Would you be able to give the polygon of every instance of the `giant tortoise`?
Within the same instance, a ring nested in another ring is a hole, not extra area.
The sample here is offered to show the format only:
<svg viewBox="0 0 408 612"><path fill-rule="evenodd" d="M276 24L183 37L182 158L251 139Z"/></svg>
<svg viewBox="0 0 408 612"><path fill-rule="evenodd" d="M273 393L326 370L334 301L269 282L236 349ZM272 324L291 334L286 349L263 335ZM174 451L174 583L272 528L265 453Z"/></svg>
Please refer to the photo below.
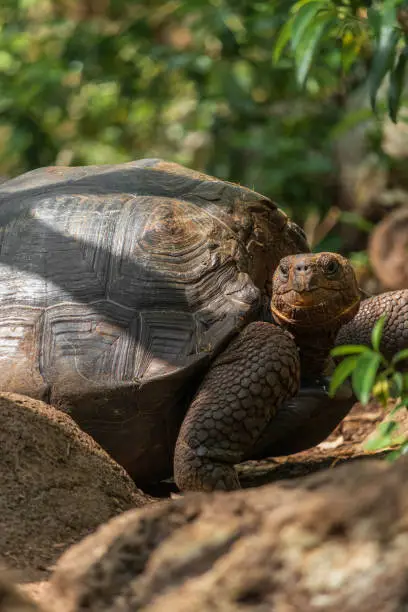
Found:
<svg viewBox="0 0 408 612"><path fill-rule="evenodd" d="M342 257L331 254L310 255L304 234L272 201L250 190L154 158L119 165L68 168L52 167L32 171L0 185L0 390L17 392L49 402L72 416L87 431L141 484L158 481L173 474L181 490L239 487L234 465L246 458L293 453L323 440L352 406L353 398L346 388L334 400L328 400L324 377L328 354L340 326L354 317L359 307L359 292L351 266ZM387 329L392 349L407 344L407 330L398 334L398 322L407 310L407 294L401 293L386 304L392 315ZM354 340L379 304L376 300L348 325Z"/></svg>

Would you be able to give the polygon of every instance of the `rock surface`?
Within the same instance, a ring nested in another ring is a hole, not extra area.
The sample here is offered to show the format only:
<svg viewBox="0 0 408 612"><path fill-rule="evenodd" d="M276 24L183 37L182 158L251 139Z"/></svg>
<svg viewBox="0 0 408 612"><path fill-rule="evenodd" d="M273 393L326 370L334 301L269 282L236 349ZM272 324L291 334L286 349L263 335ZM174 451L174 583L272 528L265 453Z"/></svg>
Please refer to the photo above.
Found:
<svg viewBox="0 0 408 612"><path fill-rule="evenodd" d="M12 582L8 577L0 575L0 612L40 612L40 608L36 605L37 604L20 591Z"/></svg>
<svg viewBox="0 0 408 612"><path fill-rule="evenodd" d="M44 602L52 612L123 612L176 610L180 612L237 612L241 611L308 612L402 612L408 608L408 458L403 458L393 465L377 461L357 462L308 476L294 481L230 493L194 494L169 502L162 502L144 509L128 512L114 519L64 554L58 563Z"/></svg>
<svg viewBox="0 0 408 612"><path fill-rule="evenodd" d="M373 270L383 286L386 290L403 289L408 288L408 204L385 216L380 223L376 225L370 236L368 247L368 253Z"/></svg>
<svg viewBox="0 0 408 612"><path fill-rule="evenodd" d="M67 547L95 530L99 525L125 510L142 506L149 498L139 491L124 470L120 467L87 435L80 430L69 416L39 401L13 394L0 394L0 566L15 570L22 570L22 581L43 580L47 577L49 568Z"/></svg>

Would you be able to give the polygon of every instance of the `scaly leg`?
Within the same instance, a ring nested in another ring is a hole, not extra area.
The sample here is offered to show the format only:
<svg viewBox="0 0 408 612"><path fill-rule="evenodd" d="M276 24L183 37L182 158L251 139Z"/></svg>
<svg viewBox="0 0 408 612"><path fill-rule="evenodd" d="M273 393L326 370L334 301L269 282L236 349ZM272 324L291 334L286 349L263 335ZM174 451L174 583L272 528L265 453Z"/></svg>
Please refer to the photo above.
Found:
<svg viewBox="0 0 408 612"><path fill-rule="evenodd" d="M381 315L385 314L387 318L383 331L381 344L380 348L387 358L391 357L397 352L408 347L408 289L388 292L369 298L361 302L360 308L356 316L347 324L342 327L337 335L336 344L370 344L371 340L371 332L375 323Z"/></svg>
<svg viewBox="0 0 408 612"><path fill-rule="evenodd" d="M240 488L234 465L242 460L282 404L298 391L300 372L298 351L293 339L289 333L272 324L264 322L255 322L250 324L230 343L226 349L214 362L192 402L181 427L175 450L174 469L176 483L181 490L206 490L223 489L228 490Z"/></svg>

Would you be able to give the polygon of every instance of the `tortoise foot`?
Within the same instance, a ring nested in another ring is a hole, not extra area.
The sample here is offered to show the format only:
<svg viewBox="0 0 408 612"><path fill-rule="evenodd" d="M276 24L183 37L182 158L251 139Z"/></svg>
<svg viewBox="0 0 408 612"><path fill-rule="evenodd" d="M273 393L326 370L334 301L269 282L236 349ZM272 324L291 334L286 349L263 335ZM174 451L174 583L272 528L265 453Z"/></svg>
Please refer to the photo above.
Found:
<svg viewBox="0 0 408 612"><path fill-rule="evenodd" d="M179 445L177 455L175 461L175 479L178 487L183 491L201 491L210 492L216 490L235 490L241 488L237 474L233 466L216 460L212 460L209 456L199 456L207 450L200 446L196 451L185 445Z"/></svg>

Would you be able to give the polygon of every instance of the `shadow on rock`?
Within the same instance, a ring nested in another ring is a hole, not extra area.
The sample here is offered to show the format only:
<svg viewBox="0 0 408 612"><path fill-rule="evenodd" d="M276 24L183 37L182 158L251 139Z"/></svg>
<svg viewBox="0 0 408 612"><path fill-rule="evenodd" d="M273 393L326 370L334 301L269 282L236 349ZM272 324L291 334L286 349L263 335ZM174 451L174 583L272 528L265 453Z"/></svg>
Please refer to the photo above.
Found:
<svg viewBox="0 0 408 612"><path fill-rule="evenodd" d="M408 534L407 530L408 496L406 485L408 474L408 459L403 458L392 466L382 462L358 462L305 478L303 487L290 489L275 485L231 493L193 494L172 502L163 502L145 509L128 512L113 520L64 554L56 568L45 603L55 612L77 612L86 608L90 612L122 612L175 610L186 612L257 610L281 612L323 610L327 612L401 612L408 604Z"/></svg>

